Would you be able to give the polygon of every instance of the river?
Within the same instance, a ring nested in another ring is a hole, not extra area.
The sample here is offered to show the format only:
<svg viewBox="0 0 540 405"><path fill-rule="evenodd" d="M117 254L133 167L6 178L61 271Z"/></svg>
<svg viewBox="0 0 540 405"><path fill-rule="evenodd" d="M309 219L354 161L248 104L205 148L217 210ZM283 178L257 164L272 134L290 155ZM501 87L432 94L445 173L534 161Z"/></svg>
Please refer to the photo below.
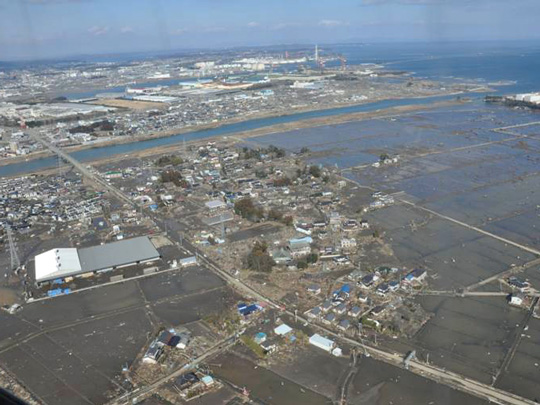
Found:
<svg viewBox="0 0 540 405"><path fill-rule="evenodd" d="M273 117L254 119L232 124L228 124L215 128L173 135L166 137L137 141L115 145L111 145L82 150L71 153L73 157L82 162L88 162L113 156L136 152L162 146L178 144L184 140L188 141L226 135L270 126L278 124L288 123L313 118L325 117L360 112L367 112L407 105L415 105L453 99L456 96L449 95L425 98L409 98L386 100L352 106L305 112ZM57 163L56 157L48 157L10 164L0 167L0 176L11 176L38 171L55 167Z"/></svg>

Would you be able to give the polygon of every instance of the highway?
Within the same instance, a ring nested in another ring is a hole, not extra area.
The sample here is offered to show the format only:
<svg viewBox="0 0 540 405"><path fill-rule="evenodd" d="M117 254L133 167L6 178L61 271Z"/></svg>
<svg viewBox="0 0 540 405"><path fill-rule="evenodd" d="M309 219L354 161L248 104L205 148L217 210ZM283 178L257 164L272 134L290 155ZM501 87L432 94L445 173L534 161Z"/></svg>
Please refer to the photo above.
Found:
<svg viewBox="0 0 540 405"><path fill-rule="evenodd" d="M495 403L506 405L533 405L537 403L507 392L434 366L412 360L409 364L409 370L430 379ZM180 245L193 255L198 256L200 262L215 272L234 288L255 299L265 302L270 306L294 318L295 313L267 297L220 268L217 264L205 257L204 253L183 238L180 232L173 230L169 230L168 235L173 236ZM122 192L100 178L82 164L60 149L46 141L35 131L28 131L34 138L73 166L92 181L100 185L125 202L139 208L131 199ZM386 351L380 348L373 347L349 338L341 336L331 330L319 325L312 324L312 326L327 335L342 341L352 346L361 348L375 358L402 368L404 354ZM142 395L142 392L149 393L176 376L180 375L191 367L229 347L228 345L222 346L218 344L199 358L168 376L155 382L143 390L138 391L137 395ZM521 245L438 213L409 202L402 200L403 202L427 211L435 215L520 248L540 256L540 251ZM148 210L146 212L164 232L167 232L166 220ZM298 320L304 323L308 323L307 319L297 316Z"/></svg>

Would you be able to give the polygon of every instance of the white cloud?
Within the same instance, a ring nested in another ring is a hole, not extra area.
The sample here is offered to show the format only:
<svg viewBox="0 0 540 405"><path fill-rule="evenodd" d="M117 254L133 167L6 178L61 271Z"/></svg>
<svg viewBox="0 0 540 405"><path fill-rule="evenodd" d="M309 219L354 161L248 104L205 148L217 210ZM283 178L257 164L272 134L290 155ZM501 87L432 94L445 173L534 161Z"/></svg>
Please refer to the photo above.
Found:
<svg viewBox="0 0 540 405"><path fill-rule="evenodd" d="M247 25L247 26L252 28L254 27L258 27L260 24L258 22L252 21L251 23L250 21Z"/></svg>
<svg viewBox="0 0 540 405"><path fill-rule="evenodd" d="M348 26L349 24L350 23L345 21L339 20L324 19L318 22L320 26L329 27Z"/></svg>
<svg viewBox="0 0 540 405"><path fill-rule="evenodd" d="M120 27L120 32L123 33L130 33L134 31L135 30L131 27L129 26L125 26L121 28Z"/></svg>
<svg viewBox="0 0 540 405"><path fill-rule="evenodd" d="M100 36L105 34L109 32L109 27L107 26L96 26L98 25L90 27L87 31L92 35L95 36Z"/></svg>

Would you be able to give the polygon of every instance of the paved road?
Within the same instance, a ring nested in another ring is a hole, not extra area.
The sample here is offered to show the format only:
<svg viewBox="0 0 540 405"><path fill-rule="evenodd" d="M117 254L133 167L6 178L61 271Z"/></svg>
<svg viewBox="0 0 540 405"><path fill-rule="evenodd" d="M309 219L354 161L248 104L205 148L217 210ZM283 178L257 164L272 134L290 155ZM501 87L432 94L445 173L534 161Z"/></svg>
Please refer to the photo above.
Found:
<svg viewBox="0 0 540 405"><path fill-rule="evenodd" d="M438 382L461 390L497 403L511 405L533 405L535 402L495 388L434 366L421 363L412 360L409 364L409 370ZM200 261L227 281L230 285L254 298L268 303L272 307L278 309L294 318L294 313L278 303L273 301L223 270L215 263L205 257L204 253L184 239L178 231L173 231L168 234L174 237L185 249L198 256ZM35 131L32 136L54 152L70 163L84 175L101 185L112 193L131 205L135 205L133 201L122 192L98 177L78 161L40 137ZM332 336L356 347L360 347L376 358L397 366L401 366L403 361L403 354L393 353L361 343L352 339L340 336L333 331L319 325L312 325L323 332L328 336ZM540 255L540 251L526 247L438 213L409 202L402 200L403 202L427 211L435 215L518 247L535 254ZM166 232L165 220L160 218L158 214L147 211L148 215ZM200 357L207 358L219 351L219 346ZM173 374L181 375L186 369L179 369ZM163 382L157 381L149 387L160 386ZM301 317L296 318L305 323L309 321ZM173 375L169 375L164 381L168 381Z"/></svg>

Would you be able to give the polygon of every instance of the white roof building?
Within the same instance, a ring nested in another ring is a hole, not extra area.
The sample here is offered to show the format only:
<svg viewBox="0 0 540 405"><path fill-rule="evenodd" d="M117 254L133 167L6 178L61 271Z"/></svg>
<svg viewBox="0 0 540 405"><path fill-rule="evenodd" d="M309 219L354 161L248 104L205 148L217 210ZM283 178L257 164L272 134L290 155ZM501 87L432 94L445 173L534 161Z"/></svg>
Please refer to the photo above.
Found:
<svg viewBox="0 0 540 405"><path fill-rule="evenodd" d="M78 249L74 248L59 248L50 250L35 256L35 281L38 283L86 273L107 271L160 259L160 254L148 237L143 236L101 245Z"/></svg>
<svg viewBox="0 0 540 405"><path fill-rule="evenodd" d="M282 324L274 329L274 331L277 335L281 335L282 336L287 334L291 332L292 330L292 328L285 324Z"/></svg>
<svg viewBox="0 0 540 405"><path fill-rule="evenodd" d="M64 277L81 272L81 265L79 259L78 253L76 248L62 248L58 249L53 249L36 256L35 259L35 273L36 281L47 279L49 280Z"/></svg>

